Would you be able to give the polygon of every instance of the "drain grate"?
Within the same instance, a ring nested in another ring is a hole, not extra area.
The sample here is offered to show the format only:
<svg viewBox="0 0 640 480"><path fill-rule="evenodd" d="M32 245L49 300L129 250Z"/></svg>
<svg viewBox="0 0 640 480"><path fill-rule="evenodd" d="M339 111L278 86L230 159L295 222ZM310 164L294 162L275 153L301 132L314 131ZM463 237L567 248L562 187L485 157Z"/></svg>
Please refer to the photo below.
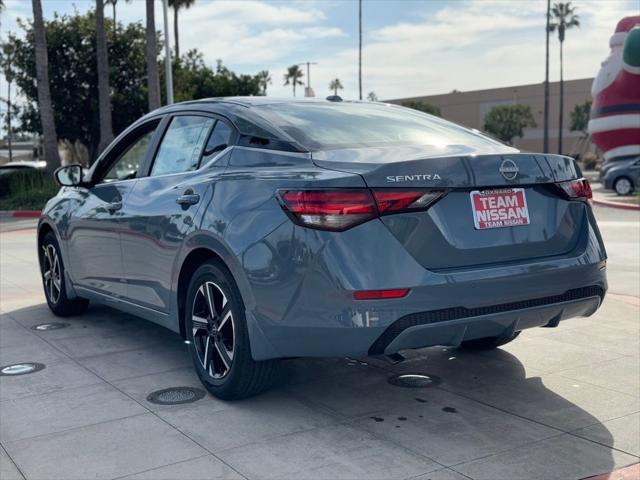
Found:
<svg viewBox="0 0 640 480"><path fill-rule="evenodd" d="M68 323L58 322L53 322L51 323L45 323L36 325L30 328L34 329L32 330L41 331L45 331L61 329L68 327L69 325Z"/></svg>
<svg viewBox="0 0 640 480"><path fill-rule="evenodd" d="M403 374L399 375L395 375L388 378L388 381L391 385L408 388L425 388L435 386L441 383L441 379L435 375L415 374Z"/></svg>
<svg viewBox="0 0 640 480"><path fill-rule="evenodd" d="M0 367L0 376L16 376L28 374L36 372L41 370L45 368L44 364L32 362L25 362L23 363L13 364Z"/></svg>
<svg viewBox="0 0 640 480"><path fill-rule="evenodd" d="M160 405L174 405L192 403L203 398L206 395L204 391L200 389L189 387L173 387L153 392L147 396L147 401Z"/></svg>

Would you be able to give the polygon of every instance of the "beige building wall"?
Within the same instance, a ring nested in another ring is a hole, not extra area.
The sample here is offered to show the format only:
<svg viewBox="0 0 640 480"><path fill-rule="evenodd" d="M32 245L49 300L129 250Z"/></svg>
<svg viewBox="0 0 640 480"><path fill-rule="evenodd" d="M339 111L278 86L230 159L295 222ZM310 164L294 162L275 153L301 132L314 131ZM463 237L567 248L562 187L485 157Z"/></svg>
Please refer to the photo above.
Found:
<svg viewBox="0 0 640 480"><path fill-rule="evenodd" d="M525 151L543 152L544 83L463 92L389 100L387 102L401 104L407 101L423 101L439 107L443 118L474 128L482 130L485 116L493 106L505 104L521 104L530 106L536 123L536 127L525 129L523 138L514 139L515 146ZM571 113L576 105L591 99L590 90L593 78L564 81L564 105L563 154L577 154L583 142L579 141L582 136L580 132L569 131ZM549 152L558 153L559 98L560 82L550 82L549 117Z"/></svg>

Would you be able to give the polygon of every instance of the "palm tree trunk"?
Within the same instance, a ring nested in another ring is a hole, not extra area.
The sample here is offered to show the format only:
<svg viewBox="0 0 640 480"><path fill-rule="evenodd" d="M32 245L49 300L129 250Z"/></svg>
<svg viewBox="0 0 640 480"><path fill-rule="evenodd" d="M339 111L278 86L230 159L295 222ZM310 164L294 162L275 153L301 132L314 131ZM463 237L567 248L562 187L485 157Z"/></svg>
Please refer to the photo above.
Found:
<svg viewBox="0 0 640 480"><path fill-rule="evenodd" d="M359 100L362 100L362 42L362 0L359 0Z"/></svg>
<svg viewBox="0 0 640 480"><path fill-rule="evenodd" d="M52 174L61 164L58 148L57 136L51 98L48 70L48 56L41 1L39 0L32 0L32 5L34 16L34 30L37 86L38 104L42 129L44 140L44 154L48 173Z"/></svg>
<svg viewBox="0 0 640 480"><path fill-rule="evenodd" d="M180 57L179 42L179 38L178 17L178 11L179 9L176 5L174 8L174 29L175 45L175 49L176 61L178 61Z"/></svg>
<svg viewBox="0 0 640 480"><path fill-rule="evenodd" d="M543 153L549 153L549 48L550 26L550 0L547 0L546 25L546 39L545 62L545 72L544 95L544 108L543 131Z"/></svg>
<svg viewBox="0 0 640 480"><path fill-rule="evenodd" d="M158 67L157 58L157 43L155 23L154 0L146 0L146 55L147 71L148 93L148 104L150 112L160 107L160 88Z"/></svg>
<svg viewBox="0 0 640 480"><path fill-rule="evenodd" d="M11 106L12 108L11 101L11 82L7 81L7 121L8 143L8 148L9 162L13 162L12 145L12 139Z"/></svg>
<svg viewBox="0 0 640 480"><path fill-rule="evenodd" d="M560 99L559 114L558 147L558 154L562 154L563 146L563 120L564 98L563 71L563 42L560 42Z"/></svg>
<svg viewBox="0 0 640 480"><path fill-rule="evenodd" d="M104 19L104 9L103 0L96 0L96 46L98 86L99 121L100 127L100 140L97 153L101 153L110 144L113 138L109 76L109 70L108 55Z"/></svg>
<svg viewBox="0 0 640 480"><path fill-rule="evenodd" d="M116 4L115 0L112 4L113 20L113 27L114 39L115 37L117 32L117 28L116 9Z"/></svg>
<svg viewBox="0 0 640 480"><path fill-rule="evenodd" d="M294 78L293 89L293 95L295 98L296 94L296 87L295 80Z"/></svg>

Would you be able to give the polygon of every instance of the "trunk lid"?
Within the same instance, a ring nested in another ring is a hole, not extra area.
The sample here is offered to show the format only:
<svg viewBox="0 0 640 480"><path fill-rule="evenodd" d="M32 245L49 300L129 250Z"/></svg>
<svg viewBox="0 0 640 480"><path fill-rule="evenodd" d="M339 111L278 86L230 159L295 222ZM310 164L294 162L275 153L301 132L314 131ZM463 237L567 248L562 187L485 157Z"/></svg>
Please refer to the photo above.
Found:
<svg viewBox="0 0 640 480"><path fill-rule="evenodd" d="M573 159L561 156L514 153L494 155L427 157L418 147L387 147L313 152L313 160L319 167L360 174L369 188L426 189L444 189L448 193L427 210L382 216L381 220L414 258L425 268L435 270L470 267L529 261L540 258L568 254L586 240L588 235L586 209L584 202L568 201L553 187L554 183L580 178L581 173ZM475 225L471 191L523 188L530 224L478 230Z"/></svg>

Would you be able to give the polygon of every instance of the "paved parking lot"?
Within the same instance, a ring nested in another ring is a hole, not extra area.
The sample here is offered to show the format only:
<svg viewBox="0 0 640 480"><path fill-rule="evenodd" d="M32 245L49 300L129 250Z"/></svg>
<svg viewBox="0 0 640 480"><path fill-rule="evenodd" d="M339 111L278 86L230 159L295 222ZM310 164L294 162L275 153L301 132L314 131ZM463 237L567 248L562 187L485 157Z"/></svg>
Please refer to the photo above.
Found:
<svg viewBox="0 0 640 480"><path fill-rule="evenodd" d="M241 402L225 403L209 396L188 405L157 406L145 400L151 392L174 386L200 387L183 344L178 336L154 325L104 307L92 306L84 316L64 320L68 328L36 332L34 325L58 320L46 308L38 275L33 222L24 222L13 229L5 222L0 238L0 366L23 361L45 363L43 371L16 377L0 377L0 479L147 478L151 479L258 478L324 479L355 478L459 480L464 479L558 479L585 478L637 463L640 456L640 220L639 213L597 208L597 213L609 253L610 292L601 310L591 318L569 320L557 328L527 331L514 343L488 354L463 354L453 349L433 348L412 352L408 361L393 365L374 359L287 360L279 383L268 393ZM421 389L400 388L387 383L388 376L398 372L427 374L441 378L440 385Z"/></svg>

